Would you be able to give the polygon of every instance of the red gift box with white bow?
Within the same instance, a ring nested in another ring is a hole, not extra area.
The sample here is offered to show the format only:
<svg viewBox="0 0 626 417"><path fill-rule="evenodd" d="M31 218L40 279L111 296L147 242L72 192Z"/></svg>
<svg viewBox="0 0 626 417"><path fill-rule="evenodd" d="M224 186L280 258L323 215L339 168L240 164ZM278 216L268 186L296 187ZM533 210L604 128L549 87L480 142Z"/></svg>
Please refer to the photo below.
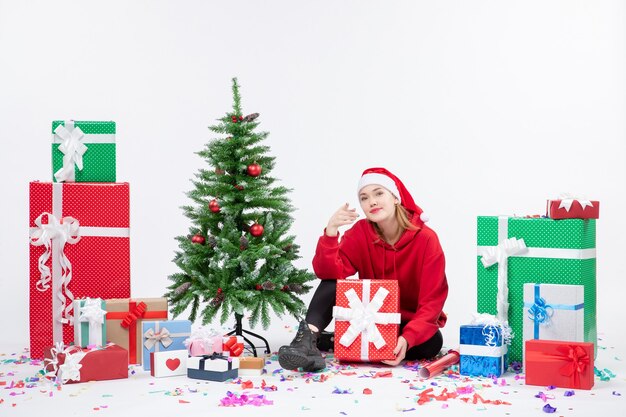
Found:
<svg viewBox="0 0 626 417"><path fill-rule="evenodd" d="M32 358L43 358L44 348L60 342L68 344L74 340L72 305L74 299L89 297L96 298L126 298L130 296L129 183L56 183L30 182L30 282L29 286L30 322L30 353Z"/></svg>
<svg viewBox="0 0 626 417"><path fill-rule="evenodd" d="M594 344L587 342L579 342L544 340L535 339L525 341L525 381L526 385L550 386L590 390L594 384Z"/></svg>
<svg viewBox="0 0 626 417"><path fill-rule="evenodd" d="M334 355L338 360L355 361L378 361L395 359L393 352L397 343L400 320L399 305L399 289L397 280L372 280L350 279L337 281L336 298L336 305L333 309L333 316L335 320L335 334Z"/></svg>
<svg viewBox="0 0 626 417"><path fill-rule="evenodd" d="M547 201L547 217L554 219L599 219L599 201L589 200L583 198L566 195L562 195L557 199Z"/></svg>
<svg viewBox="0 0 626 417"><path fill-rule="evenodd" d="M59 343L54 347L45 349L44 369L46 378L56 378L63 384L128 378L128 351L116 344L109 344L101 348L88 349L75 346L65 346Z"/></svg>

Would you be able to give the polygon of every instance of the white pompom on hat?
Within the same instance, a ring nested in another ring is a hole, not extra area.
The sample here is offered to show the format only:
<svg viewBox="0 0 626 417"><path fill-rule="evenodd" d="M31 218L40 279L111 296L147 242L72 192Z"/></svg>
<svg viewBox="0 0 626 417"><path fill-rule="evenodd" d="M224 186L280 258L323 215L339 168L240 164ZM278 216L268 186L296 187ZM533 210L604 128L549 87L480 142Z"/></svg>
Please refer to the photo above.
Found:
<svg viewBox="0 0 626 417"><path fill-rule="evenodd" d="M373 184L381 185L392 193L395 197L399 199L402 206L409 211L419 216L421 222L424 223L428 221L428 217L418 205L414 201L411 195L399 178L384 168L377 167L364 170L358 184L357 191L357 195L365 186Z"/></svg>

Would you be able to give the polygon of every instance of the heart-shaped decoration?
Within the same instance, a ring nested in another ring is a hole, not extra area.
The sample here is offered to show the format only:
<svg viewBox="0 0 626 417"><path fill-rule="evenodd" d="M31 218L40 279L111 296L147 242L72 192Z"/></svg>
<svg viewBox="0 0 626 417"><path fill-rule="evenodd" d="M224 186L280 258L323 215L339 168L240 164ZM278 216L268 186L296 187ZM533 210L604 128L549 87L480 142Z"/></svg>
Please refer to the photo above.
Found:
<svg viewBox="0 0 626 417"><path fill-rule="evenodd" d="M174 359L167 359L166 361L166 367L172 371L176 370L179 367L181 363L180 359L176 358Z"/></svg>

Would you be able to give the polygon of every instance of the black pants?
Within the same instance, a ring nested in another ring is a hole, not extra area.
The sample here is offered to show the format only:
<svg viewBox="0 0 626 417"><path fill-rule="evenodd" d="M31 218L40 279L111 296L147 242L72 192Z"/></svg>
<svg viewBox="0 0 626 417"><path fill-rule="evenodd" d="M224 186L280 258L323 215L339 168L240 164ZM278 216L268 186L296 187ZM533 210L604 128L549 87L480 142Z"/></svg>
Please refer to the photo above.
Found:
<svg viewBox="0 0 626 417"><path fill-rule="evenodd" d="M319 285L313 296L306 315L306 322L317 327L321 332L329 325L332 320L332 313L333 307L336 303L336 280L321 280ZM405 359L409 360L426 359L432 358L438 354L443 344L443 338L439 329L430 339L420 345L411 347L406 354ZM407 322L400 323L400 332L401 332Z"/></svg>

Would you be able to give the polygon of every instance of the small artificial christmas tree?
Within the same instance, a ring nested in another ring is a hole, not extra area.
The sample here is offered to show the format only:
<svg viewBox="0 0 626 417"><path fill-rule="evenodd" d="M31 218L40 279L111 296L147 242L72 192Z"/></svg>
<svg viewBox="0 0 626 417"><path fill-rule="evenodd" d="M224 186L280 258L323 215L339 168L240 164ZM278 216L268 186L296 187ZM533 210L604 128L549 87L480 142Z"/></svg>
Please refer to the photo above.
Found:
<svg viewBox="0 0 626 417"><path fill-rule="evenodd" d="M210 142L198 153L212 168L199 170L193 183L195 188L187 194L196 205L182 207L185 215L192 221L189 236L177 236L180 250L176 252L174 261L181 271L170 276L171 283L165 296L170 300L171 310L175 316L181 314L187 307L191 307L189 320L194 321L200 314L203 324L209 324L218 314L222 324L234 314L239 325L245 312L250 311L250 324L253 328L260 321L265 329L270 323L270 309L280 316L286 312L296 317L302 316L305 306L299 296L312 289L307 283L315 278L308 270L294 268L292 262L298 258L299 247L294 242L294 237L287 234L293 220L291 216L293 209L287 197L288 188L275 185L276 180L270 175L274 165L274 158L267 155L269 148L260 143L268 136L268 132L256 132L258 113L242 116L239 87L235 77L232 87L234 102L232 111L220 119L218 124L210 127L211 131L223 136Z"/></svg>

